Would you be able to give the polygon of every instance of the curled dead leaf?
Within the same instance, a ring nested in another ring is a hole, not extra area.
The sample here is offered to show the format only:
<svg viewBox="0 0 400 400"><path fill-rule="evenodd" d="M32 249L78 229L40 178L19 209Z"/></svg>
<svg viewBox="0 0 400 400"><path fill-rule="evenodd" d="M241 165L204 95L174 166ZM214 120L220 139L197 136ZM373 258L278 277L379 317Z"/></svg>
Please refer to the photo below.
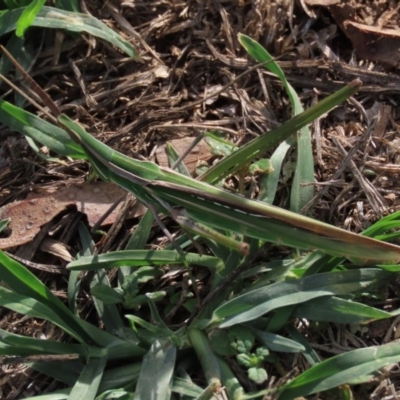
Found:
<svg viewBox="0 0 400 400"><path fill-rule="evenodd" d="M63 243L59 241L49 238L45 238L42 242L40 246L40 250L47 253L54 255L68 262L70 262L74 260L74 258L68 250L67 246Z"/></svg>

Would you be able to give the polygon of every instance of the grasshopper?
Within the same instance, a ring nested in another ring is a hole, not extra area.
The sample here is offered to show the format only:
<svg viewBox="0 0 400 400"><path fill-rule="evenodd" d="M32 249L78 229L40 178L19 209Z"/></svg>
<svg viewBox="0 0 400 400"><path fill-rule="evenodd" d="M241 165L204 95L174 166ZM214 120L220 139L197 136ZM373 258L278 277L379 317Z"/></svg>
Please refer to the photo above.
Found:
<svg viewBox="0 0 400 400"><path fill-rule="evenodd" d="M151 162L134 160L110 148L85 131L83 127L64 115L60 115L58 119L62 126L66 128L72 138L82 146L92 164L102 179L110 180L132 193L145 204L175 219L181 226L198 235L208 237L238 251L245 252L249 249L247 244L225 236L213 229L232 232L253 238L307 250L318 249L334 256L344 257L361 264L376 263L398 263L400 259L400 247L356 234L344 230L289 211L241 196L213 186L207 183L187 177L166 168L162 168Z"/></svg>

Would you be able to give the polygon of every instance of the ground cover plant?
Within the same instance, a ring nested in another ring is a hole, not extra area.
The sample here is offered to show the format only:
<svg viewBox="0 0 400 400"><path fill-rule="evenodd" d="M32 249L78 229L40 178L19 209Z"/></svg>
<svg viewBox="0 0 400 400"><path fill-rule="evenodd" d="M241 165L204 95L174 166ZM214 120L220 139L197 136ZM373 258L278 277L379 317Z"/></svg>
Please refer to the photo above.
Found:
<svg viewBox="0 0 400 400"><path fill-rule="evenodd" d="M400 249L395 242L400 214L391 213L363 230L362 236L299 214L314 199L314 164L309 124L362 89L361 80L355 80L303 112L302 102L280 66L259 43L246 34L229 35L257 65L229 79L224 84L213 86L181 106L147 116L138 116L128 128L139 135L142 129L167 120L166 130L172 125L167 117L180 120L190 109L201 115L217 96L227 93L240 101L246 117L257 127L268 112L245 107L249 97L234 85L255 72L265 85L263 72L278 78L283 89L277 99L292 110L286 121L238 147L220 133L231 133L234 129L192 122L189 127L201 126L213 151L226 156L211 166L199 168L197 179L193 179L173 146L166 149L171 165L175 164L180 174L149 161L123 155L93 137L100 131L82 103L98 117L108 118L96 104L102 98L109 101L100 91L97 100L89 95L84 82L80 81L86 101L72 105L50 97L17 67L15 74L23 80L12 86L14 101L0 100L0 122L25 136L36 156L64 169L68 161L74 171L81 171L90 161L90 179L99 178L119 184L148 207L132 231L124 234L128 213L124 212L107 233L91 230L77 218L72 242L78 253L67 265L65 303L53 293L55 285L47 278L47 285L18 261L26 262L26 258L1 252L1 305L14 313L29 317L28 321L48 321L57 333L44 340L22 330L2 329L0 347L6 363L23 363L58 382L58 386L44 385L40 394L29 398L74 399L219 398L223 399L270 398L290 399L309 395L351 398L360 384L370 383L378 370L398 362L400 355L397 342L365 346L332 356L316 351L312 336L349 326L360 331L365 324L397 316L397 308L374 307L381 299L385 300L397 273ZM92 17L67 10L44 7L44 2L31 2L29 7L12 9L2 16L3 35L14 30L25 38L8 37L7 47L16 55L20 65L28 65L20 42L29 45L29 30L39 26L71 30L71 41L77 42L76 32L86 32L114 45L110 54L126 54L125 64L144 56L131 43ZM161 63L154 67L145 63L138 79L144 87L154 79L169 76ZM272 206L284 176L294 174L279 202L292 210ZM119 92L111 108L129 110L129 102L120 107L126 99ZM27 108L32 99L42 102L37 115ZM106 11L127 28L114 6L109 6ZM219 12L225 28L229 26L226 8L220 5ZM134 106L151 101L146 88ZM142 46L158 61L158 55L135 33ZM4 55L2 77L13 67ZM227 112L223 102L215 108L215 116ZM37 95L30 90L17 91L24 79ZM81 76L73 61L68 61L79 81ZM4 231L10 221L4 219L0 228ZM117 90L122 91L128 83L124 80ZM138 7L145 16L148 9Z"/></svg>

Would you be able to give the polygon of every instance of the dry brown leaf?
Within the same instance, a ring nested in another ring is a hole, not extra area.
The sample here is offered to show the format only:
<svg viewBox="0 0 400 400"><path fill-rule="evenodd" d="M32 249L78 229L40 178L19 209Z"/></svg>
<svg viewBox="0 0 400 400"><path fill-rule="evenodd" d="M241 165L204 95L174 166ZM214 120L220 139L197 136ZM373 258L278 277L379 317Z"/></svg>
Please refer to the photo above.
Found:
<svg viewBox="0 0 400 400"><path fill-rule="evenodd" d="M366 4L361 4L360 2L344 0L305 0L305 3L310 6L318 6L327 7L332 16L340 27L351 41L355 49L360 57L372 61L377 61L397 68L400 64L400 31L398 14L399 10L399 5L394 3L386 5L386 10L382 12L382 4L370 2Z"/></svg>
<svg viewBox="0 0 400 400"><path fill-rule="evenodd" d="M346 34L352 42L358 54L363 58L374 61L377 61L396 67L400 66L400 29L387 29L371 26L350 21L345 21L343 25Z"/></svg>
<svg viewBox="0 0 400 400"><path fill-rule="evenodd" d="M117 200L126 195L126 192L113 183L105 182L97 182L99 183L86 184L79 186L67 186L52 192L33 193L29 195L27 199L8 204L0 209L0 220L6 219L10 219L9 227L12 232L10 237L0 239L0 249L6 249L24 244L30 242L40 230L40 227L52 220L58 214L69 206L76 206L79 211L86 214L90 225L94 225ZM112 224L117 216L122 203L103 221L102 226ZM134 216L138 216L137 211Z"/></svg>

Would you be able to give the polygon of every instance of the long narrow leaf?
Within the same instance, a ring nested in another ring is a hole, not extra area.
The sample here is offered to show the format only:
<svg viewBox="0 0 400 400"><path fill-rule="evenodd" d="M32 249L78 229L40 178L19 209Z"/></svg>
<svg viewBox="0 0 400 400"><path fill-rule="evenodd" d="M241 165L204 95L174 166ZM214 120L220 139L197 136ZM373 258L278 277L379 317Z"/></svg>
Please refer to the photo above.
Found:
<svg viewBox="0 0 400 400"><path fill-rule="evenodd" d="M0 121L5 125L12 129L25 135L47 147L51 150L61 155L77 158L81 158L86 159L87 157L80 145L72 141L66 132L62 129L36 116L13 105L1 99L0 100Z"/></svg>
<svg viewBox="0 0 400 400"><path fill-rule="evenodd" d="M80 375L84 367L84 365L81 361L77 360L68 360L61 362L57 361L48 361L29 363L25 363L33 369L59 381L69 386L73 386L76 382Z"/></svg>
<svg viewBox="0 0 400 400"><path fill-rule="evenodd" d="M107 358L107 354L105 351L103 357L91 359L89 363L85 366L78 380L71 391L69 395L68 400L94 400L96 397L102 376L106 365Z"/></svg>
<svg viewBox="0 0 400 400"><path fill-rule="evenodd" d="M59 318L62 320L62 326L79 341L83 344L88 339L87 335L76 321L76 318L65 306L39 279L20 264L7 256L0 250L0 275L3 281L13 290L20 295L35 299L39 304L41 303L50 310Z"/></svg>
<svg viewBox="0 0 400 400"><path fill-rule="evenodd" d="M336 105L342 102L357 92L361 84L361 80L354 80L348 85L296 116L266 134L254 139L245 146L241 147L231 155L226 157L217 164L205 172L199 179L210 183L214 183L235 172L244 165L257 157L261 156L270 149L291 136L306 125L330 110Z"/></svg>
<svg viewBox="0 0 400 400"><path fill-rule="evenodd" d="M26 351L31 352L28 354L78 354L82 357L86 357L86 351L83 346L78 344L64 343L51 340L45 340L28 337L0 330L0 340L6 344L14 347L15 351L14 355L27 355ZM94 355L97 354L98 349L88 354Z"/></svg>
<svg viewBox="0 0 400 400"><path fill-rule="evenodd" d="M304 346L295 341L273 333L256 329L252 330L252 331L256 336L259 340L262 343L268 348L273 351L280 352L285 352L296 353L301 352L305 350Z"/></svg>
<svg viewBox="0 0 400 400"><path fill-rule="evenodd" d="M67 322L52 309L32 298L15 293L0 286L0 306L7 308L21 314L33 317L47 320L58 326L78 340L82 341L81 337L77 335L72 324Z"/></svg>
<svg viewBox="0 0 400 400"><path fill-rule="evenodd" d="M209 341L204 332L196 328L189 328L188 335L197 355L202 367L206 380L208 384L212 384L216 382L220 382L221 378L221 372L216 355L213 352Z"/></svg>
<svg viewBox="0 0 400 400"><path fill-rule="evenodd" d="M202 389L189 379L190 378L186 379L179 377L174 377L172 391L182 396L182 395L187 396L190 398L197 398L197 396L201 395L203 391Z"/></svg>
<svg viewBox="0 0 400 400"><path fill-rule="evenodd" d="M230 300L214 311L211 324L217 323L219 327L224 328L237 324L253 320L269 312L278 308L301 303L324 296L343 295L355 292L365 288L369 285L377 280L381 281L389 279L391 275L385 271L378 269L362 269L337 272L324 273L296 280L284 282L280 282L258 289L254 290Z"/></svg>
<svg viewBox="0 0 400 400"><path fill-rule="evenodd" d="M149 351L144 358L142 368L139 377L135 392L134 400L147 400L151 399L164 400L170 400L172 389L172 377L175 365L176 351L175 345L169 340L155 340Z"/></svg>
<svg viewBox="0 0 400 400"><path fill-rule="evenodd" d="M195 253L187 253L184 258L175 251L171 251L165 250L161 251L147 250L132 250L128 251L118 251L91 257L83 257L68 264L68 268L72 270L95 270L105 268L105 269L123 266L127 266L136 267L150 265L181 264L187 262L214 269L219 269L223 268L223 262L219 259L209 256L201 256Z"/></svg>
<svg viewBox="0 0 400 400"><path fill-rule="evenodd" d="M18 21L17 25L16 34L18 37L22 37L27 29L30 27L39 11L43 7L47 0L32 0L32 2L24 9L22 14Z"/></svg>
<svg viewBox="0 0 400 400"><path fill-rule="evenodd" d="M279 400L291 400L298 397L310 395L315 393L333 388L347 383L378 370L386 365L400 362L400 343L393 343L384 345L360 349L345 353L331 358L311 368L293 380L282 387L280 391Z"/></svg>
<svg viewBox="0 0 400 400"><path fill-rule="evenodd" d="M311 135L307 126L304 126L297 137L297 159L294 178L291 189L291 204L290 209L295 212L300 212L301 208L314 196L314 188L311 184L314 179L314 169L313 156L311 142ZM254 59L260 63L266 63L265 67L277 75L283 84L292 105L294 115L298 115L304 111L301 102L294 89L287 80L282 70L265 49L258 43L246 35L239 34L239 41L246 50ZM279 151L279 158L272 156L270 160L271 162L273 171L262 180L270 181L265 185L269 186L269 203L272 204L281 168L282 159L287 152ZM294 136L285 140L287 150L295 140ZM270 187L272 182L275 187Z"/></svg>
<svg viewBox="0 0 400 400"><path fill-rule="evenodd" d="M47 28L62 29L73 32L86 32L92 35L103 39L115 45L131 57L137 59L137 52L130 42L124 39L103 23L90 15L43 6L37 14L31 25L43 27ZM0 36L16 29L18 21L23 13L25 8L18 8L7 12L0 16Z"/></svg>
<svg viewBox="0 0 400 400"><path fill-rule="evenodd" d="M299 317L315 321L323 321L344 324L364 324L375 320L393 317L392 314L366 305L348 300L335 297L328 298L316 299L300 305L295 309L294 314Z"/></svg>
<svg viewBox="0 0 400 400"><path fill-rule="evenodd" d="M63 323L62 327L75 337L78 341L84 345L89 341L93 341L104 347L114 345L109 352L127 354L133 351L136 356L144 353L136 346L132 346L130 351L125 348L126 342L113 335L101 330L88 322L77 317L69 311L67 307L34 275L23 266L0 251L0 276L7 286L14 291L16 295L26 296L35 300L52 311Z"/></svg>

